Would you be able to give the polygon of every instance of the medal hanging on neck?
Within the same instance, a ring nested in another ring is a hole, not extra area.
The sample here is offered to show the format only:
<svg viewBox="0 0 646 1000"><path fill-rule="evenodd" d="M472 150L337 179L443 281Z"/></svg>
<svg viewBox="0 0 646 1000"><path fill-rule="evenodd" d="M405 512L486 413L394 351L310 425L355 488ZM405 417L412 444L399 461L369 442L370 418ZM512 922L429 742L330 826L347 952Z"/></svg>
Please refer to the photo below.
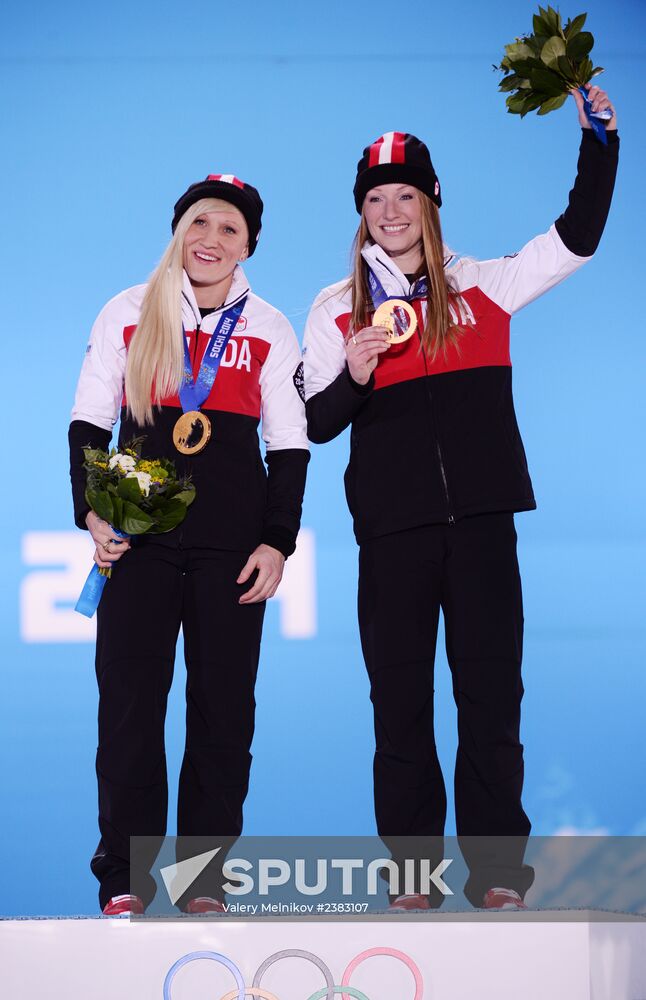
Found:
<svg viewBox="0 0 646 1000"><path fill-rule="evenodd" d="M368 282L373 304L375 310L371 325L384 327L389 331L388 340L390 344L402 344L411 338L417 330L418 322L416 314L411 303L414 299L426 296L428 286L425 278L420 279L415 283L412 295L404 297L388 297L380 281L369 266L368 269Z"/></svg>
<svg viewBox="0 0 646 1000"><path fill-rule="evenodd" d="M226 348L246 303L246 295L241 301L222 314L208 343L196 379L194 379L187 338L184 328L182 328L184 347L184 371L179 393L183 414L177 421L173 429L173 442L176 450L185 455L193 455L203 451L211 437L211 424L208 416L200 411L200 407L208 397L215 381Z"/></svg>

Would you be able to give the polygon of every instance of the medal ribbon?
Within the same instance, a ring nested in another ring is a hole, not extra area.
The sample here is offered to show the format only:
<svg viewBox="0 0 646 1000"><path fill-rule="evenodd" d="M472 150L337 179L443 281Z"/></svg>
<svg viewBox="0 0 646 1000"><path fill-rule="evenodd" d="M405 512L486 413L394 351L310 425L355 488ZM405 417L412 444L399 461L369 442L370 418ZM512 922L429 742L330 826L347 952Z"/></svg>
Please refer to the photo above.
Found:
<svg viewBox="0 0 646 1000"><path fill-rule="evenodd" d="M202 404L208 396L214 384L225 351L246 303L246 295L240 302L224 312L217 323L204 354L197 377L194 380L187 337L183 326L182 330L184 343L184 369L182 385L179 390L179 396L183 412L199 410Z"/></svg>
<svg viewBox="0 0 646 1000"><path fill-rule="evenodd" d="M416 280L411 295L404 295L388 296L380 280L368 265L368 283L373 305L375 311L383 303L393 299L410 303L417 299L426 297L428 290L428 283L426 277ZM400 326L398 319L395 317L396 324L401 333L405 332Z"/></svg>
<svg viewBox="0 0 646 1000"><path fill-rule="evenodd" d="M375 310L384 302L390 299L396 298L410 303L416 299L426 297L428 290L428 283L426 277L416 280L411 295L404 295L388 296L385 291L380 279L376 276L372 269L368 265L368 280L369 288L373 304Z"/></svg>

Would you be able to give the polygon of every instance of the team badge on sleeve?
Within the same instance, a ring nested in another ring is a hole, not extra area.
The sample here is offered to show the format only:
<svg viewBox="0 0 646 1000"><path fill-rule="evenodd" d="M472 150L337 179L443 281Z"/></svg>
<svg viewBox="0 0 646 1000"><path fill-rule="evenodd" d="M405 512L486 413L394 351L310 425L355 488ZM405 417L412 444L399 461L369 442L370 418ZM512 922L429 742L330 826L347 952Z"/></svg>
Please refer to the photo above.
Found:
<svg viewBox="0 0 646 1000"><path fill-rule="evenodd" d="M304 368L302 362L300 362L295 371L293 377L293 381L297 391L304 404L305 402Z"/></svg>

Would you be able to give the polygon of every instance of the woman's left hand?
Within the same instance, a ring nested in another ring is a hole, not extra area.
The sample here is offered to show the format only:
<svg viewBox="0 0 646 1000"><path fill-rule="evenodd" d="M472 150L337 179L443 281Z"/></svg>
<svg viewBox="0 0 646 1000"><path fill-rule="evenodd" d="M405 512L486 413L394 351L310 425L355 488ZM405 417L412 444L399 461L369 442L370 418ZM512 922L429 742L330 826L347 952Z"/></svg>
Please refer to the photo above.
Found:
<svg viewBox="0 0 646 1000"><path fill-rule="evenodd" d="M235 582L242 584L249 580L254 571L258 571L257 579L251 588L239 598L239 603L258 603L273 597L282 578L285 561L285 557L279 550L262 543L250 556Z"/></svg>
<svg viewBox="0 0 646 1000"><path fill-rule="evenodd" d="M593 112L601 111L609 108L613 112L613 117L604 123L607 131L617 130L617 123L615 110L608 97L607 93L596 86L591 84L586 84L584 89L587 89L587 98L591 102ZM592 128L588 120L584 108L583 98L577 89L571 90L578 110L579 122L583 128Z"/></svg>

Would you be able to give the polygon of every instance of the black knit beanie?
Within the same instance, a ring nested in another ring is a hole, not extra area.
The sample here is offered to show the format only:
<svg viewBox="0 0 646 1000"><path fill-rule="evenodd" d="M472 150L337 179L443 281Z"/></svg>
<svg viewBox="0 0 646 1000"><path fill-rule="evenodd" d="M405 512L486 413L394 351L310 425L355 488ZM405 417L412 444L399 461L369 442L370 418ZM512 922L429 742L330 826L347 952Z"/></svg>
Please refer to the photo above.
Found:
<svg viewBox="0 0 646 1000"><path fill-rule="evenodd" d="M173 234L180 219L190 206L202 198L216 198L230 203L240 210L244 217L249 231L248 257L254 253L260 233L263 203L256 188L243 182L233 175L211 174L204 180L191 185L175 204L172 225Z"/></svg>
<svg viewBox="0 0 646 1000"><path fill-rule="evenodd" d="M354 187L354 195L357 211L361 213L363 201L367 192L371 189L382 184L397 183L409 184L424 192L439 208L442 204L440 186L427 146L416 137L407 133L387 132L365 148L357 166L357 175Z"/></svg>

